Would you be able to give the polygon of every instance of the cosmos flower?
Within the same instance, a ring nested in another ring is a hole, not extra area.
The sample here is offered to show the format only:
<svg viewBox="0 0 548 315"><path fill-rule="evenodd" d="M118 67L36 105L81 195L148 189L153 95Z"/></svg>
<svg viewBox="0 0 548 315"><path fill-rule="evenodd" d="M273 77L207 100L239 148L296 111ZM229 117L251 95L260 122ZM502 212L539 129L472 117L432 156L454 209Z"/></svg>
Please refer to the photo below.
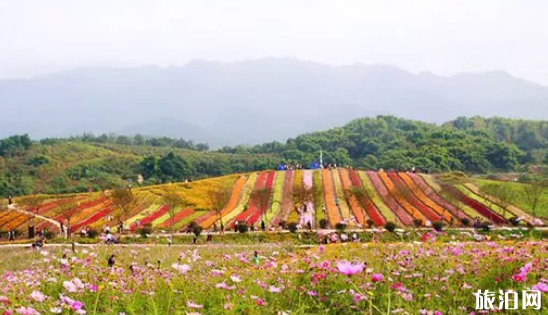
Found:
<svg viewBox="0 0 548 315"><path fill-rule="evenodd" d="M363 263L358 264L354 264L347 261L339 261L337 264L338 272L344 275L351 276L355 274L360 273L364 270L365 266Z"/></svg>

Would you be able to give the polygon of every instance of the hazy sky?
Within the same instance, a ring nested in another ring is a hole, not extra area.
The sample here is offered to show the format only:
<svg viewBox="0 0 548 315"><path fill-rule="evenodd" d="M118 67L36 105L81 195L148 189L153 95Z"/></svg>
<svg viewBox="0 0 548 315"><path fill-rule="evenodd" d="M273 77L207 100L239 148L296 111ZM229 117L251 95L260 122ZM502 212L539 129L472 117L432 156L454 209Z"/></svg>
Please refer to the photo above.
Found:
<svg viewBox="0 0 548 315"><path fill-rule="evenodd" d="M107 65L123 66L148 64L169 65L183 65L193 59L232 61L265 57L292 57L335 65L358 63L384 63L396 65L415 72L428 71L445 75L466 71L506 70L514 75L548 85L548 0L452 0L393 1L389 0L311 0L307 1L291 0L197 0L193 1L177 0L0 0L0 78L28 77L77 67Z"/></svg>

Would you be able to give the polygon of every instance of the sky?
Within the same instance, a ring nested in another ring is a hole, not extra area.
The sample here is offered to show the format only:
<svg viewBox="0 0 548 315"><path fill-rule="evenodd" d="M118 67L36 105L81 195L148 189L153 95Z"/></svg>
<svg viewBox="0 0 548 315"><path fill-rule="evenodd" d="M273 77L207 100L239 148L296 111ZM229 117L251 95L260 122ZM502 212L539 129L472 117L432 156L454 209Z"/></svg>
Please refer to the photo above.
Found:
<svg viewBox="0 0 548 315"><path fill-rule="evenodd" d="M32 77L81 67L104 66L137 66L142 65L181 66L196 59L230 62L268 57L290 57L333 65L364 64L391 64L413 72L430 72L441 75L450 75L461 72L479 72L498 70L548 86L548 1L544 0L333 0L194 0L0 0L0 79Z"/></svg>

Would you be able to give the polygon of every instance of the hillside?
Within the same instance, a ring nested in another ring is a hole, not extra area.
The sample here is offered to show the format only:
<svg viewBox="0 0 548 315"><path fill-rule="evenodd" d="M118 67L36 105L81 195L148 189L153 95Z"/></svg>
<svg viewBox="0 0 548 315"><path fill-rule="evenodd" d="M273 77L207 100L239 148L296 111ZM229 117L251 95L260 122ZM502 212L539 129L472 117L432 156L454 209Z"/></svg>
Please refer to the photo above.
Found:
<svg viewBox="0 0 548 315"><path fill-rule="evenodd" d="M351 65L338 67L292 59L267 58L258 60L229 63L194 61L182 67L86 68L30 79L0 81L0 102L3 116L8 118L0 126L0 138L16 133L29 133L33 138L64 137L84 132L105 133L137 133L153 136L168 136L210 143L214 146L261 143L274 140L283 141L298 134L339 126L357 117L371 117L379 115L392 115L434 123L440 123L462 116L497 116L530 119L548 119L548 88L510 75L501 71L481 73L465 73L447 77L426 73L416 74L388 65Z"/></svg>
<svg viewBox="0 0 548 315"><path fill-rule="evenodd" d="M164 138L152 138L141 144L133 138L119 136L104 139L100 137L89 139L46 139L42 141L32 141L25 136L13 136L0 141L0 196L5 197L9 195L17 196L38 193L54 194L99 191L124 186L132 186L151 185L159 183L173 182L217 176L240 172L246 172L274 167L279 160L271 154L235 154L206 151L208 146L202 145L189 146L179 140ZM143 177L140 183L139 174Z"/></svg>
<svg viewBox="0 0 548 315"><path fill-rule="evenodd" d="M194 221L207 230L215 224L220 227L220 215L225 228L232 228L236 222L245 222L258 228L262 219L268 227L277 226L282 222L296 222L305 227L309 221L312 227L318 227L324 219L327 225L333 227L338 223L345 222L351 227L368 226L382 227L388 222L393 222L402 227L415 226L418 219L423 226L429 222L444 221L447 225L460 226L477 218L499 225L509 225L512 218L522 217L520 224L536 223L534 218L525 211L527 204L520 201L517 205L505 205L496 197L483 193L473 181L465 181L449 184L432 176L421 174L399 172L378 172L339 168L337 169L270 171L233 175L185 183L132 189L136 201L125 217L119 208L114 206L106 193L95 193L59 196L44 196L34 206L23 206L28 202L23 198L15 199L16 209L29 211L25 214L14 210L3 210L0 214L0 230L17 229L24 231L29 224L34 224L38 229L46 227L53 231L59 229L56 225L44 220L29 221L31 213L62 222L76 231L85 226L100 229L105 225L114 226L121 219L129 229L134 231L141 225L150 224L157 230L167 230L171 226L169 207L164 204L164 196L168 187L186 200L189 206L177 208L174 212L174 229L183 230L189 222ZM217 212L212 192L227 191L222 208ZM545 216L546 212L538 213Z"/></svg>
<svg viewBox="0 0 548 315"><path fill-rule="evenodd" d="M441 126L389 116L379 116L375 118L360 118L340 127L301 135L289 139L284 143L274 142L253 146L224 147L218 150L211 150L207 144L172 138L146 138L139 135L132 137L112 134L95 136L91 134L65 139L45 139L33 142L28 136L14 136L0 140L0 195L22 195L36 193L71 193L109 189L124 186L139 186L211 177L235 173L273 169L281 163L308 166L319 161L321 152L324 163L374 170L382 169L393 170L427 169L432 173L462 171L473 174L481 174L503 172L524 172L532 165L537 172L545 169L548 159L548 122L475 117L471 118L462 117Z"/></svg>

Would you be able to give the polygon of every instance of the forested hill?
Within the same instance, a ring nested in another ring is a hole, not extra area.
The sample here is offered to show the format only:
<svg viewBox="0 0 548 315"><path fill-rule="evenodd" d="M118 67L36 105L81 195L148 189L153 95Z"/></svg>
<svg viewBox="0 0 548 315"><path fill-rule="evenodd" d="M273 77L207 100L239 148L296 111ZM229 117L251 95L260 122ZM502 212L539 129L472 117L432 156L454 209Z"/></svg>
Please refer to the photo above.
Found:
<svg viewBox="0 0 548 315"><path fill-rule="evenodd" d="M472 173L484 173L494 171L514 171L527 164L545 164L548 151L548 122L493 118L487 119L479 117L467 118L459 118L442 126L388 116L379 116L375 118L363 118L357 119L342 127L320 132L308 133L289 140L284 144L275 142L249 147L223 148L222 152L243 153L271 153L280 154L283 160L292 163L305 163L318 160L320 149L323 150L323 163L335 163L369 169L408 169L414 166L425 168L435 172L441 172L453 170L460 170Z"/></svg>
<svg viewBox="0 0 548 315"><path fill-rule="evenodd" d="M147 185L275 168L279 163L300 164L306 166L318 161L321 149L324 163L344 165L367 169L409 169L413 167L428 168L432 173L458 170L474 173L502 172L519 170L528 164L543 165L547 163L548 143L548 122L516 120L497 118L460 118L442 125L438 125L402 119L390 116L381 116L374 118L359 118L341 127L319 132L304 134L288 140L284 143L274 142L253 146L226 147L212 152L206 144L196 144L182 139L131 137L111 135L73 137L69 139L46 139L39 141L31 141L28 136L13 136L0 141L0 195L14 194L83 192L90 189L99 190L128 185Z"/></svg>

